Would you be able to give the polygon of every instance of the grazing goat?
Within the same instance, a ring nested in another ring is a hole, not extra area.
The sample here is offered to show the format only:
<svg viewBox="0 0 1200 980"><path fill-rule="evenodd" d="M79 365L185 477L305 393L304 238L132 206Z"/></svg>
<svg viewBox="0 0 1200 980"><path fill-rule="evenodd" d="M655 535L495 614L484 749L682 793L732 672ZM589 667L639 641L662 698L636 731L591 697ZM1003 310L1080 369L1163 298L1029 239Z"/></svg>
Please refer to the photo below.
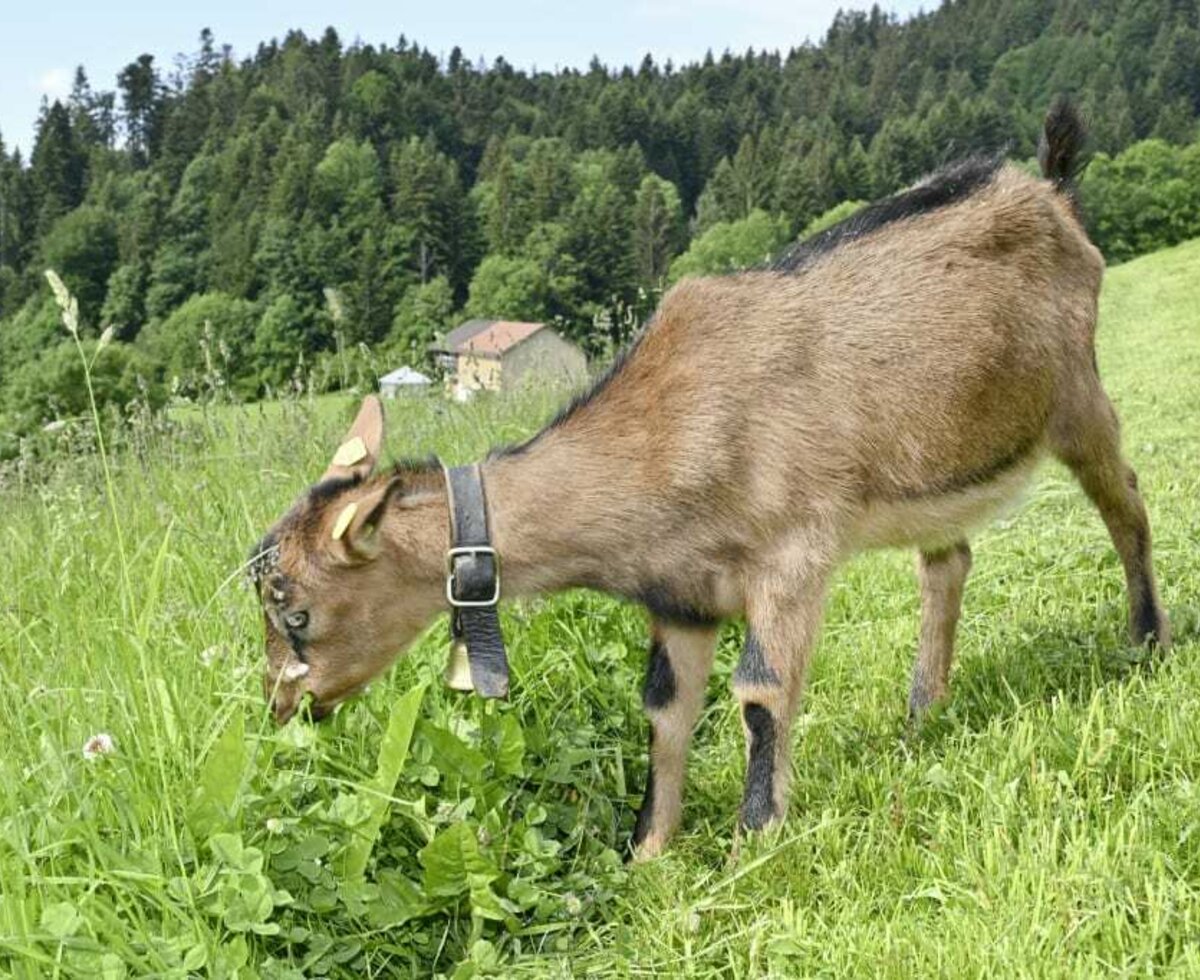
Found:
<svg viewBox="0 0 1200 980"><path fill-rule="evenodd" d="M1039 153L1045 180L994 159L968 159L796 246L767 269L683 281L668 292L640 340L608 375L530 440L493 452L479 467L492 546L503 561L505 598L586 586L641 603L653 620L644 702L650 721L650 773L633 840L638 857L658 854L679 822L687 747L702 704L721 620L745 614L747 639L732 680L746 730L747 762L740 826L759 829L783 818L790 765L791 729L831 574L849 555L866 548L912 546L918 550L922 621L908 710L917 717L945 693L965 580L972 560L967 537L1018 493L1047 451L1067 464L1102 515L1125 569L1133 642L1169 646L1169 626L1156 591L1148 521L1134 473L1120 455L1117 418L1098 377L1093 345L1103 261L1082 227L1072 194L1084 131L1074 109L1060 101L1048 113ZM380 403L368 397L333 465L257 547L257 572L267 629L266 689L277 720L287 721L307 693L317 716L365 686L448 604L446 559L454 505L437 461L374 472L383 441Z"/></svg>

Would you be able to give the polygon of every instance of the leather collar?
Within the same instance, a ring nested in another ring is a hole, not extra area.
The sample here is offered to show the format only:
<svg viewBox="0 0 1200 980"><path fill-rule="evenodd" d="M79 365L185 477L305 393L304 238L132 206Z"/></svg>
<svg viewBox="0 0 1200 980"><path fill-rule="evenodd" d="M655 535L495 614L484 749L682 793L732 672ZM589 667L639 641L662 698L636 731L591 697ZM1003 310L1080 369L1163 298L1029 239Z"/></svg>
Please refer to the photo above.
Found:
<svg viewBox="0 0 1200 980"><path fill-rule="evenodd" d="M485 698L507 697L509 692L509 668L498 616L500 592L500 560L490 540L485 493L480 465L445 468L450 520L450 547L447 553L446 597L451 609L452 642L465 644L470 668L471 683L477 693Z"/></svg>

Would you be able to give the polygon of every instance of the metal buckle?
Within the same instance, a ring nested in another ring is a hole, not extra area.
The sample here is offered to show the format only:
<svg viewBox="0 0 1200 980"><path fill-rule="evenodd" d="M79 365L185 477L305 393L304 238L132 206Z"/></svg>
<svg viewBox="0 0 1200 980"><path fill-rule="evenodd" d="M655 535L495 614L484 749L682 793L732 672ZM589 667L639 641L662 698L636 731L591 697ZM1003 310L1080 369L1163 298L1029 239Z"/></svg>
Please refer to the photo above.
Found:
<svg viewBox="0 0 1200 980"><path fill-rule="evenodd" d="M500 597L500 561L496 550L489 546L464 546L450 548L447 552L446 598L450 606L457 609L466 608L484 608L497 605ZM454 593L455 576L454 565L455 559L469 556L473 557L489 556L493 559L495 570L495 590L491 598L486 600L459 600Z"/></svg>

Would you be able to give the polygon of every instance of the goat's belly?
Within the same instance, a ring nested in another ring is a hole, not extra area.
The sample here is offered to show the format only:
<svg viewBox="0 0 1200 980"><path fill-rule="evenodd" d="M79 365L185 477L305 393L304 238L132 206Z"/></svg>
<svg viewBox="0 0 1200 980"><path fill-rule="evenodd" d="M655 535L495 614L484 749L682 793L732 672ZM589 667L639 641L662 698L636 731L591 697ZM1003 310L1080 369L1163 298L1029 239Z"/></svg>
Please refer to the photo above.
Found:
<svg viewBox="0 0 1200 980"><path fill-rule="evenodd" d="M850 549L915 546L923 550L936 550L966 539L982 525L1015 506L1026 488L1041 456L1041 451L1035 451L988 481L957 490L902 499L868 502L852 524Z"/></svg>

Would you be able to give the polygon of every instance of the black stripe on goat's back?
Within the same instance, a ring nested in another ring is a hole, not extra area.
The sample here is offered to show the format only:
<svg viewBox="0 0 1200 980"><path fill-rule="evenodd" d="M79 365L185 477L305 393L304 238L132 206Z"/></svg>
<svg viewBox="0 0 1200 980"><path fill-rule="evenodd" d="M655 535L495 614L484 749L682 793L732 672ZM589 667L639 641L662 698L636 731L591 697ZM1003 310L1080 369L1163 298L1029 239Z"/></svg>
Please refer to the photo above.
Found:
<svg viewBox="0 0 1200 980"><path fill-rule="evenodd" d="M939 209L963 200L990 183L1003 163L1001 155L970 157L947 166L931 174L920 184L898 194L869 205L852 216L806 240L796 243L766 268L772 271L798 272L815 258L836 249L841 244L859 239L895 222ZM534 446L545 433L559 427L600 397L636 354L641 341L654 326L653 320L619 353L610 366L597 380L567 403L538 433L518 444L494 448L488 455L492 458L521 454Z"/></svg>
<svg viewBox="0 0 1200 980"><path fill-rule="evenodd" d="M970 157L936 171L916 186L867 206L848 218L807 239L794 244L768 267L771 271L794 272L802 269L815 259L834 250L842 244L858 240L894 223L934 211L962 201L992 182L1003 161L1001 156Z"/></svg>

